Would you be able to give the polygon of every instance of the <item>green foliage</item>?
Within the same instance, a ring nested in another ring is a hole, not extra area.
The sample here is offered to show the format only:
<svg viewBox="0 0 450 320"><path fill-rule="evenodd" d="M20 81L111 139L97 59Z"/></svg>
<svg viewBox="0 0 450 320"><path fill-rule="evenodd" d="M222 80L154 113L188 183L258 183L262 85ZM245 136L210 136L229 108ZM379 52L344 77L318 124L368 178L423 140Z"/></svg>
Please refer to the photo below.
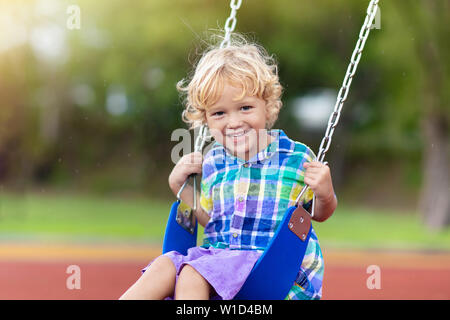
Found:
<svg viewBox="0 0 450 320"><path fill-rule="evenodd" d="M4 168L0 179L28 183L59 183L65 179L73 185L93 178L94 189L109 189L98 186L98 181L112 181L116 179L97 178L103 174L91 175L92 171L104 171L103 176L114 175L115 168L132 164L123 155L133 154L132 166L145 177L123 185L143 186L146 177L166 174L170 165L171 133L175 128L186 127L181 120L182 102L175 88L176 82L187 76L209 38L209 30L222 28L230 9L227 2L203 0L175 1L142 1L131 4L122 0L76 1L81 10L81 30L68 30L65 26L66 15L65 8L71 1L60 1L54 16L34 16L36 2L27 2L20 9L34 17L25 26L32 32L38 25L57 24L65 34L68 55L65 63L42 62L38 59L30 42L0 53L0 100L0 155ZM413 165L418 173L422 146L419 123L423 110L421 100L422 80L427 70L422 67L415 52L417 42L424 41L431 35L442 44L440 51L442 63L448 61L448 30L443 12L433 20L435 24L414 26L411 19L426 16L425 1L408 1L407 5L399 5L391 1L381 1L381 30L372 29L336 135L336 142L344 149L349 163L365 160L368 171L375 169L370 165L383 153L395 161L403 162L405 157L414 160ZM339 88L364 18L368 1L290 1L245 0L238 13L237 30L256 40L278 58L281 82L285 86L284 107L276 126L284 129L296 139L306 142L317 150L322 133L304 132L292 118L292 100L317 88ZM114 116L107 111L108 97L114 89L126 94L126 111ZM448 62L444 63L442 71L448 89ZM46 136L46 127L51 128L56 121L56 135ZM443 90L442 101L447 101L450 90ZM420 179L411 179L404 182L417 184ZM416 32L422 26L428 27L424 32Z"/></svg>

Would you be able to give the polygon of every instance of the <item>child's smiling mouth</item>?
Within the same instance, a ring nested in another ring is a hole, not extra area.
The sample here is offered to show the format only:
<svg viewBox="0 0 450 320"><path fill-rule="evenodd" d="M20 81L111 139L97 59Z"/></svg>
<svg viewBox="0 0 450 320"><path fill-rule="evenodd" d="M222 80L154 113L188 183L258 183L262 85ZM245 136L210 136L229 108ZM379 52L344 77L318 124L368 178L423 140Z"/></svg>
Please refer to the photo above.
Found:
<svg viewBox="0 0 450 320"><path fill-rule="evenodd" d="M248 132L248 130L242 130L240 131L231 133L227 133L226 135L227 139L229 139L233 141L235 143L239 142L244 139Z"/></svg>
<svg viewBox="0 0 450 320"><path fill-rule="evenodd" d="M248 132L243 130L242 131L230 133L226 134L227 137L239 137L246 134Z"/></svg>

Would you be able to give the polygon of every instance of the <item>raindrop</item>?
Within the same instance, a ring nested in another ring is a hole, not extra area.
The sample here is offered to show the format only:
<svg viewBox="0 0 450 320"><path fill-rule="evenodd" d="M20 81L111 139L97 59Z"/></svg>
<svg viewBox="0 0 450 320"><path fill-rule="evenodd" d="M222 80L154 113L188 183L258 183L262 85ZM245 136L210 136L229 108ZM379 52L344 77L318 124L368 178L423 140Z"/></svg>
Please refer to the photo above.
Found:
<svg viewBox="0 0 450 320"><path fill-rule="evenodd" d="M122 86L113 86L108 89L106 104L106 109L111 115L118 116L123 114L127 111L128 107L128 101L127 96L125 90Z"/></svg>
<svg viewBox="0 0 450 320"><path fill-rule="evenodd" d="M85 84L77 84L71 91L71 95L74 102L76 104L79 106L87 106L91 104L95 101L95 93L93 89L89 85Z"/></svg>
<svg viewBox="0 0 450 320"><path fill-rule="evenodd" d="M158 67L154 67L154 68L149 69L144 76L144 81L146 85L149 89L155 89L161 84L165 77L165 75L164 70Z"/></svg>

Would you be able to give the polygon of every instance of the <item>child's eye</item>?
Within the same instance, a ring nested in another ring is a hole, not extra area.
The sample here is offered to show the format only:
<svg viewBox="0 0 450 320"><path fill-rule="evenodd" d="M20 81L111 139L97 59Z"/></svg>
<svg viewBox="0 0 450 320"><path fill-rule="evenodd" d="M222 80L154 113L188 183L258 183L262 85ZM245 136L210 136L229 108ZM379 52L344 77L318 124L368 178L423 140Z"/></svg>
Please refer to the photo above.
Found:
<svg viewBox="0 0 450 320"><path fill-rule="evenodd" d="M252 106L243 106L240 108L244 111L247 111L253 108Z"/></svg>
<svg viewBox="0 0 450 320"><path fill-rule="evenodd" d="M223 115L225 113L221 111L219 111L212 114L212 116L214 116L218 117Z"/></svg>

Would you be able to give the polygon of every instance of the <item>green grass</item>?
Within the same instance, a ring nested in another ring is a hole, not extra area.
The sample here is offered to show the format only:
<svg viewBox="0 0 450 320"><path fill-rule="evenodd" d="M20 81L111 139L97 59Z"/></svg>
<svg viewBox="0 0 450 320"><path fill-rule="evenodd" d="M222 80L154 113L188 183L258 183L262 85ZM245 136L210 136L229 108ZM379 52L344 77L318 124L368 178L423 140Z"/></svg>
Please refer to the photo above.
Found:
<svg viewBox="0 0 450 320"><path fill-rule="evenodd" d="M399 212L394 210L347 207L344 205L340 205L332 217L324 223L313 223L320 242L329 247L375 248L415 249L436 250L450 250L450 228L438 232L430 230L423 224L418 214L413 212Z"/></svg>
<svg viewBox="0 0 450 320"><path fill-rule="evenodd" d="M170 204L162 201L139 198L122 198L91 196L86 195L32 194L21 195L3 194L0 198L0 232L4 238L25 236L47 237L91 239L114 238L136 240L148 240L157 241L162 238Z"/></svg>
<svg viewBox="0 0 450 320"><path fill-rule="evenodd" d="M159 199L151 199L135 197L104 197L84 195L35 193L23 195L4 193L0 195L0 232L2 241L26 238L35 238L84 241L103 240L148 242L161 244L163 238L166 221L172 202ZM334 215L324 223L313 223L322 245L329 247L423 249L450 250L450 228L440 232L432 232L425 228L416 214L377 209L349 207L340 204Z"/></svg>

